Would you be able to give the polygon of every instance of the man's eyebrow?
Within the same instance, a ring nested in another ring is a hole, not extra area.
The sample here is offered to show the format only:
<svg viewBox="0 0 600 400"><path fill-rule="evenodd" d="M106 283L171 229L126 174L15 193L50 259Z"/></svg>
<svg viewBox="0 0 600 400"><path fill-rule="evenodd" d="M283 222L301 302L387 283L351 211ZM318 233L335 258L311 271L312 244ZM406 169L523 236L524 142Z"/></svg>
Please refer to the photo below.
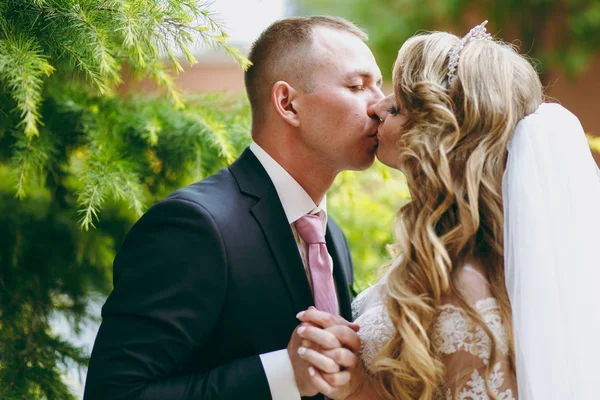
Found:
<svg viewBox="0 0 600 400"><path fill-rule="evenodd" d="M346 77L346 79L350 79L358 76L375 81L377 86L380 87L382 86L383 80L381 76L380 75L375 78L375 77L371 72L364 70L357 70L350 72Z"/></svg>

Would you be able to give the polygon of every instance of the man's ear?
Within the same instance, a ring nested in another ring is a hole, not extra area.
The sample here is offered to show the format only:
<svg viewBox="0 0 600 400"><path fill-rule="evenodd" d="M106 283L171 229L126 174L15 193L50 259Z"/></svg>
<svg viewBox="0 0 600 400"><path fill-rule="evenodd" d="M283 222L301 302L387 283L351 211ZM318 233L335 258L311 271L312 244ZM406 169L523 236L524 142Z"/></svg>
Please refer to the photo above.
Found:
<svg viewBox="0 0 600 400"><path fill-rule="evenodd" d="M286 82L284 81L278 81L272 86L271 99L272 105L281 118L289 124L295 127L300 127L300 120L296 110L293 107L299 92Z"/></svg>

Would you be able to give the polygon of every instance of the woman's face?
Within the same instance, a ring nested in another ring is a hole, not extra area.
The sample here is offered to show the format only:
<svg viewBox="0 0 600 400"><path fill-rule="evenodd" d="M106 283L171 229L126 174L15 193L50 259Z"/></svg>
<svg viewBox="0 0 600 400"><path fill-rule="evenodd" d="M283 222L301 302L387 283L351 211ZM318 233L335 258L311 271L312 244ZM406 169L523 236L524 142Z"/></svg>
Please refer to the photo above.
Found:
<svg viewBox="0 0 600 400"><path fill-rule="evenodd" d="M398 169L399 149L398 142L405 130L405 125L408 120L408 116L402 106L396 103L395 95L391 94L378 102L374 107L376 114L382 121L378 129L378 145L376 153L377 158L384 164L392 168Z"/></svg>

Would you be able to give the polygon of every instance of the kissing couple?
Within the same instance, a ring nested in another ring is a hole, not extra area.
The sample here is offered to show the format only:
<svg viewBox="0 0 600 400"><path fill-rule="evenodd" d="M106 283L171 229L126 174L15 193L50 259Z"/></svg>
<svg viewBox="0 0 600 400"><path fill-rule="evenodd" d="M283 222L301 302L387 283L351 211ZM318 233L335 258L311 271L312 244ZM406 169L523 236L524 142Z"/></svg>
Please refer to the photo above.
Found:
<svg viewBox="0 0 600 400"><path fill-rule="evenodd" d="M578 119L561 105L546 103L537 71L512 46L490 37L482 23L462 38L442 31L416 35L402 45L393 69L393 95L383 95L381 74L363 31L349 21L331 16L282 19L265 30L251 48L245 82L252 113L252 143L230 167L172 194L152 207L132 228L114 262L114 288L102 310L102 320L91 357L84 396L85 400L342 399L452 399L597 400L600 325L598 233L600 226L600 177ZM399 210L392 259L377 284L351 299L352 263L346 238L327 212L326 193L340 171L367 169L375 159L405 174L412 200Z"/></svg>

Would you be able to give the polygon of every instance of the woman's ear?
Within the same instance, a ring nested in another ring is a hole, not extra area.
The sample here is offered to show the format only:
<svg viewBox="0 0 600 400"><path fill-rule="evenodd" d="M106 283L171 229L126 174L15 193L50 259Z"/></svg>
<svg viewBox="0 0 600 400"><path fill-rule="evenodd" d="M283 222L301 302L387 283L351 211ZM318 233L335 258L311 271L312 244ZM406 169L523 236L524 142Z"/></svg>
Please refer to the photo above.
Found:
<svg viewBox="0 0 600 400"><path fill-rule="evenodd" d="M298 93L291 85L284 81L278 81L272 86L271 101L273 106L278 115L287 123L296 128L300 126L300 120L296 110L294 108L295 99Z"/></svg>

